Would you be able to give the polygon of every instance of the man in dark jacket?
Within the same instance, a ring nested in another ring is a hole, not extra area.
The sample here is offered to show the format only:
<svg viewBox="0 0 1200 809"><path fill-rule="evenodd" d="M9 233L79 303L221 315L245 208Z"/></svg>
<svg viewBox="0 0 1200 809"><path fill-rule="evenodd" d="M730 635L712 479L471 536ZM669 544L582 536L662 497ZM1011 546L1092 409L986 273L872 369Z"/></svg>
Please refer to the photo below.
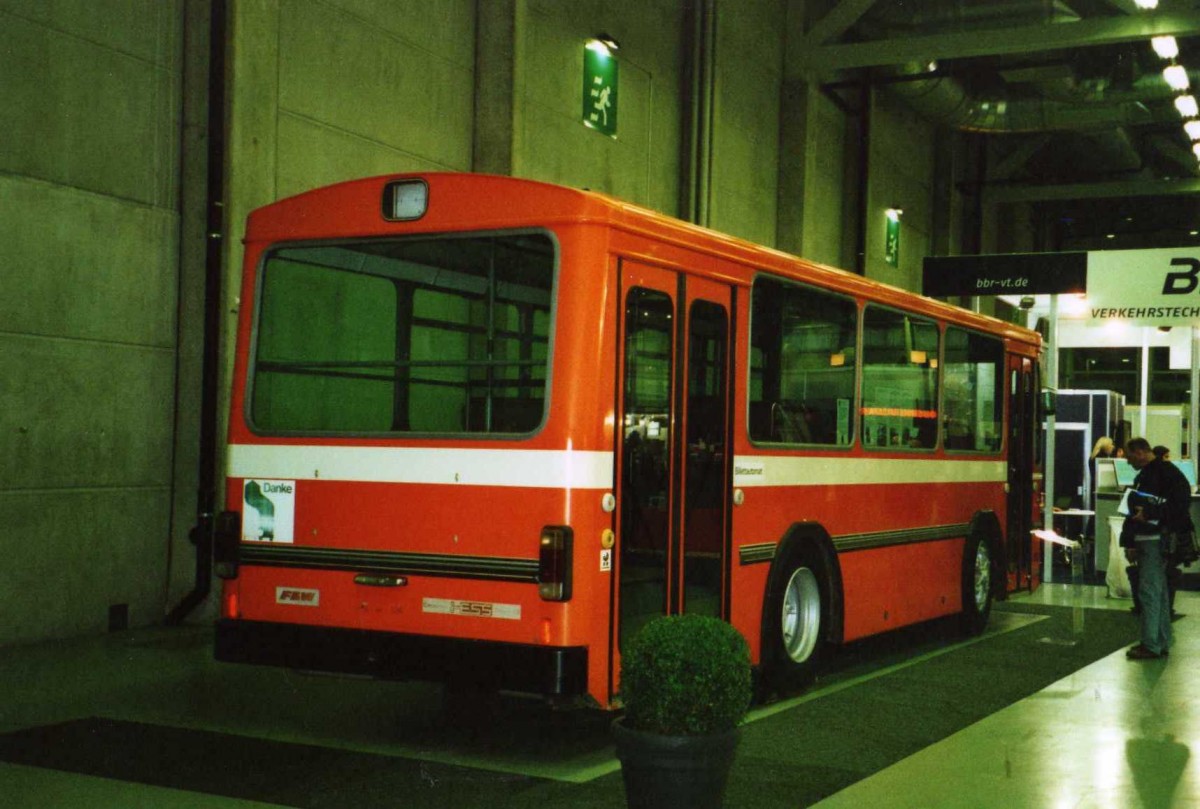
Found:
<svg viewBox="0 0 1200 809"><path fill-rule="evenodd" d="M1189 508L1191 490L1186 478L1175 466L1156 457L1148 441L1143 438L1133 438L1126 444L1126 457L1139 472L1126 499L1127 513L1120 540L1128 560L1137 562L1139 569L1138 583L1141 606L1141 642L1127 651L1127 657L1134 660L1157 659L1167 655L1171 640L1170 611L1167 581L1169 542L1174 533L1192 530Z"/></svg>
<svg viewBox="0 0 1200 809"><path fill-rule="evenodd" d="M1167 580L1170 608L1171 621L1173 622L1186 616L1175 611L1175 597L1183 576L1178 560L1168 559ZM1138 590L1138 576L1139 570L1135 564L1126 569L1132 591L1134 605L1130 610L1136 614L1141 614L1140 596ZM1151 448L1157 460L1169 461L1170 449L1163 445L1157 445Z"/></svg>

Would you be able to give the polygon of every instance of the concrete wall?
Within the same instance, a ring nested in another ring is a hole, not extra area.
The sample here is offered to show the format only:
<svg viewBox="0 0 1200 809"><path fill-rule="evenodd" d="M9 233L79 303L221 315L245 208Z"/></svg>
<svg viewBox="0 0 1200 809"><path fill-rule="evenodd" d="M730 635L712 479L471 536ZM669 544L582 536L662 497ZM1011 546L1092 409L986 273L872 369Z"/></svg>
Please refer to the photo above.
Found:
<svg viewBox="0 0 1200 809"><path fill-rule="evenodd" d="M683 4L673 0L581 0L565 3L554 0L524 0L524 9L519 8L518 67L514 82L515 106L513 122L514 175L602 191L673 215L678 213L681 132L682 37L685 30ZM618 130L612 138L584 126L581 121L584 43L601 32L612 35L621 46L616 55L619 66Z"/></svg>
<svg viewBox="0 0 1200 809"><path fill-rule="evenodd" d="M246 214L258 206L337 180L398 171L487 170L600 190L670 214L683 215L695 168L688 160L692 8L712 8L715 18L706 222L719 230L853 269L861 212L868 211L867 275L918 289L920 260L939 228L954 228L954 195L935 197L931 129L901 105L877 98L870 110L868 199L859 199L859 117L787 70L787 45L802 17L802 0L454 0L240 0L229 4L226 162L220 392L228 391ZM203 286L207 20L210 0L0 0L0 101L9 115L0 147L0 220L9 225L0 249L6 291L0 302L0 512L6 519L0 543L9 561L0 572L0 644L105 630L111 605L128 604L131 625L156 622L190 587L193 557L185 535L194 517ZM585 128L581 121L583 44L602 31L620 41L620 121L615 139ZM893 204L905 208L900 269L883 264L882 209ZM221 395L218 438L224 437L227 396Z"/></svg>
<svg viewBox="0 0 1200 809"><path fill-rule="evenodd" d="M4 292L0 299L0 535L0 611L0 644L102 631L108 627L110 605L127 605L130 624L161 620L166 598L171 511L179 237L179 153L182 4L179 0L63 0L53 3L0 0L0 105L5 111L5 130L0 142L0 222L5 222L0 258Z"/></svg>
<svg viewBox="0 0 1200 809"><path fill-rule="evenodd" d="M780 102L782 85L785 6L778 0L760 0L750 3L727 0L716 5L716 83L714 111L712 183L708 226L755 242L775 246L777 239L776 229L779 168Z"/></svg>
<svg viewBox="0 0 1200 809"><path fill-rule="evenodd" d="M933 226L934 192L933 180L935 131L933 125L920 118L901 102L885 94L875 93L872 102L869 131L868 191L865 209L866 225L865 276L917 292L921 290L921 269L924 256L931 254ZM885 261L886 208L902 208L899 266L893 267Z"/></svg>

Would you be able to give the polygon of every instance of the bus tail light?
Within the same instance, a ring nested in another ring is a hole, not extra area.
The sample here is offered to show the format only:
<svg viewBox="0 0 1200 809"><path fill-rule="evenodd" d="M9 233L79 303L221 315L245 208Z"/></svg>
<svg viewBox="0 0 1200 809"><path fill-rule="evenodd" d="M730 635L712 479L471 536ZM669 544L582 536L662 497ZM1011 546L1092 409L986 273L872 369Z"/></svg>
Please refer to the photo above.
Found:
<svg viewBox="0 0 1200 809"><path fill-rule="evenodd" d="M214 569L218 577L225 579L232 579L238 576L238 553L241 535L241 513L230 511L223 511L217 517L213 552L214 556Z"/></svg>
<svg viewBox="0 0 1200 809"><path fill-rule="evenodd" d="M539 547L539 595L544 601L568 601L571 596L573 531L567 526L547 526L542 529Z"/></svg>
<svg viewBox="0 0 1200 809"><path fill-rule="evenodd" d="M237 592L226 592L224 599L224 605L223 614L225 618L236 619L240 617L239 612L239 600Z"/></svg>

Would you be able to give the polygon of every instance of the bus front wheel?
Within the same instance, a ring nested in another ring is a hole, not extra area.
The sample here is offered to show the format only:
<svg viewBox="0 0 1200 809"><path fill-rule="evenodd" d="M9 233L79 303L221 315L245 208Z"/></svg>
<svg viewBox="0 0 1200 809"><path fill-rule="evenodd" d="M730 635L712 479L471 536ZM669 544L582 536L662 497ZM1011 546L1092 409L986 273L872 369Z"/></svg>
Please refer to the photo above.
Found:
<svg viewBox="0 0 1200 809"><path fill-rule="evenodd" d="M787 694L809 685L815 677L824 644L823 639L828 618L828 595L823 584L821 558L818 551L803 547L793 549L785 564L780 566L768 595L764 613L763 650L763 675L768 689Z"/></svg>

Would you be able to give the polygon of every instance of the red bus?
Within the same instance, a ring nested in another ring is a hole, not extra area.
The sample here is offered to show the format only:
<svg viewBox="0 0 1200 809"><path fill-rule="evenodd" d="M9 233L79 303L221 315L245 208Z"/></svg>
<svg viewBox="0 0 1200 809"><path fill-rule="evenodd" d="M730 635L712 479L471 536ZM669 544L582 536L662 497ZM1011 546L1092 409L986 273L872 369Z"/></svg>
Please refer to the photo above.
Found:
<svg viewBox="0 0 1200 809"><path fill-rule="evenodd" d="M224 581L216 644L217 659L392 678L433 679L615 704L622 642L652 616L685 612L721 616L745 634L763 682L782 691L808 683L830 646L955 613L970 632L983 629L994 597L1031 584L1039 573L1032 543L1036 363L1040 338L1031 331L679 221L596 193L506 177L434 173L370 178L322 188L260 208L249 216L228 441L227 508L218 521L215 570Z"/></svg>

